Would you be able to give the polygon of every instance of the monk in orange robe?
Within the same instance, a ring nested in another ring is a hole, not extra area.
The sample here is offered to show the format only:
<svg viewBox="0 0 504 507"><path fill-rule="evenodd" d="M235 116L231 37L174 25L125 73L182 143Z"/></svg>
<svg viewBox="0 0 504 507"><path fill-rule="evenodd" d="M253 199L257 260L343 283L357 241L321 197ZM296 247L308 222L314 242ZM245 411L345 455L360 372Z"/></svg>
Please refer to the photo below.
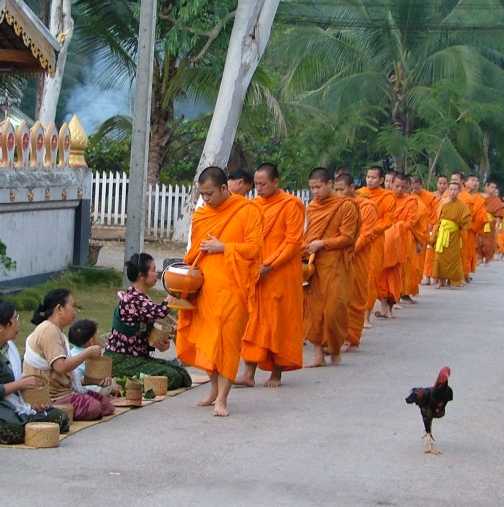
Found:
<svg viewBox="0 0 504 507"><path fill-rule="evenodd" d="M485 200L479 192L479 188L480 184L478 176L474 175L469 175L465 184L465 188L470 194L473 200L472 205L472 219L471 224L467 231L468 255L467 264L465 271L469 272L466 276L466 281L469 282L472 280L469 273L474 273L477 267L479 236L483 233L485 224L488 219L485 204Z"/></svg>
<svg viewBox="0 0 504 507"><path fill-rule="evenodd" d="M423 179L414 175L411 179L411 192L417 197L418 203L418 220L414 230L415 237L421 245L421 250L417 253L416 260L416 269L417 271L416 280L417 294L418 292L418 287L423 277L424 268L427 246L432 210L435 205L436 197L434 193L430 192L423 188Z"/></svg>
<svg viewBox="0 0 504 507"><path fill-rule="evenodd" d="M381 187L383 181L383 168L374 166L368 169L366 177L366 187L361 188L357 192L359 196L372 200L376 206L378 211L378 222L375 229L377 234L371 248L370 265L370 283L367 306L366 325L370 326L369 320L370 314L374 307L376 300L379 296L378 279L384 268L385 231L393 225L393 213L395 209L395 196L390 190L386 190Z"/></svg>
<svg viewBox="0 0 504 507"><path fill-rule="evenodd" d="M340 350L343 344L348 338L348 315L347 310L352 288L352 271L351 260L354 244L358 236L360 222L359 209L353 199L337 196L333 190L333 182L329 171L324 168L316 168L310 173L309 186L313 199L307 209L307 229L305 233L305 255L315 254L315 271L310 281L309 286L305 288L304 311L305 337L315 346L315 358L310 367L325 366L323 347L328 347L333 365L340 363ZM344 186L339 179L334 183L338 193L342 193Z"/></svg>
<svg viewBox="0 0 504 507"><path fill-rule="evenodd" d="M366 313L370 280L370 262L372 244L377 234L375 229L378 222L378 211L375 204L369 199L356 195L352 176L347 173L343 173L335 180L335 193L339 193L340 181L344 186L340 196L353 198L359 207L361 224L358 237L354 247L354 254L352 258L352 290L348 305L348 325L347 342L342 350L359 347L361 339Z"/></svg>
<svg viewBox="0 0 504 507"><path fill-rule="evenodd" d="M493 181L488 181L485 185L485 193L483 194L485 198L485 205L487 213L487 223L481 236L481 256L485 263L490 263L495 254L497 246L497 224L504 216L504 203L497 195L497 184Z"/></svg>
<svg viewBox="0 0 504 507"><path fill-rule="evenodd" d="M211 166L202 172L198 181L198 189L205 204L193 213L191 247L184 260L187 264L191 264L198 258L204 281L201 289L194 300L194 310L182 310L179 315L176 345L178 358L185 363L206 370L211 380L210 395L200 402L201 407L214 405L214 416L225 416L229 414L227 404L228 394L239 367L241 343L249 315L255 304L255 286L258 279L261 263L262 231L262 216L257 204L238 195L231 195L228 190L226 174L219 168Z"/></svg>
<svg viewBox="0 0 504 507"><path fill-rule="evenodd" d="M462 258L461 231L470 226L471 220L471 213L467 207L458 197L462 187L456 182L451 182L448 189L448 196L447 200L442 202L439 218L433 232L432 241L435 251L435 255L433 269L433 275L437 280L437 288L441 288L448 281L452 287L462 286L464 281L464 275Z"/></svg>
<svg viewBox="0 0 504 507"><path fill-rule="evenodd" d="M476 244L471 242L472 238L469 234L470 227L461 230L462 248L462 260L464 272L464 279L466 283L469 282L470 274L471 272L472 258L476 256ZM454 172L451 177L450 181L456 182L460 185L461 189L457 198L464 203L470 211L471 217L471 225L474 220L474 198L465 187L465 175L461 172Z"/></svg>
<svg viewBox="0 0 504 507"><path fill-rule="evenodd" d="M257 304L249 319L242 344L241 355L247 364L244 375L237 380L236 384L252 387L256 384L254 378L257 365L264 370L271 371L271 378L266 382L265 387L278 387L281 383L282 371L292 370L302 368L303 360L303 322L302 253L305 211L304 206L300 199L285 192L279 188L279 172L273 164L262 164L254 174L254 183L258 195L256 201L262 211L264 221L261 277L257 286Z"/></svg>
<svg viewBox="0 0 504 507"><path fill-rule="evenodd" d="M392 191L394 192L396 205L393 216L393 225L385 231L384 257L383 270L379 278L378 294L382 304L382 311L376 313L376 317L389 318L393 317L392 308L399 300L403 291L405 278L414 277L414 257L416 253L416 245L413 230L418 214L418 206L416 197L407 193L409 186L408 177L402 174L397 174L392 184Z"/></svg>
<svg viewBox="0 0 504 507"><path fill-rule="evenodd" d="M436 192L434 192L435 199L432 204L430 211L429 230L428 232L429 236L429 240L427 244L423 275L424 275L424 285L430 285L431 283L434 254L434 249L431 243L432 232L437 222L440 209L440 202L448 187L448 177L441 175L437 177Z"/></svg>

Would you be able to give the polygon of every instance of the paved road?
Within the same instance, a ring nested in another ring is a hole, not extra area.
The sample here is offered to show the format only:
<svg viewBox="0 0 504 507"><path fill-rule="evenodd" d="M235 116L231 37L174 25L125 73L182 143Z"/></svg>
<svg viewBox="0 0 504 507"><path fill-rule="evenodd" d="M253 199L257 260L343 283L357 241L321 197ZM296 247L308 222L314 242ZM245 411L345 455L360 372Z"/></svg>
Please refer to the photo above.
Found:
<svg viewBox="0 0 504 507"><path fill-rule="evenodd" d="M193 505L212 506L316 506L504 506L504 394L503 346L504 312L504 263L496 263L480 270L471 286L461 291L427 289L417 306L401 309L398 320L378 323L366 336L361 351L347 355L340 367L301 371L290 374L281 390L237 389L232 393L232 418L214 419L208 410L194 407L206 386L167 401L117 418L67 439L59 449L30 451L0 449L1 461L0 486L2 506L84 505L88 507ZM417 409L403 403L410 386L432 384L440 366L451 366L455 400L448 408L446 418L433 426L443 456L425 456L422 451L422 423Z"/></svg>

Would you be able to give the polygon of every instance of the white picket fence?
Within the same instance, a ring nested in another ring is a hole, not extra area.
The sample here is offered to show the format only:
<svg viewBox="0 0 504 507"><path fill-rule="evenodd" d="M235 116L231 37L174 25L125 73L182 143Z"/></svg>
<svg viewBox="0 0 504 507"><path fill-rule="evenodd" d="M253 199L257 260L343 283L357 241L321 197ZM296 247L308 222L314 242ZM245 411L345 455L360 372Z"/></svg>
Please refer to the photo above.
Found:
<svg viewBox="0 0 504 507"><path fill-rule="evenodd" d="M124 226L127 220L126 205L129 180L127 173L107 172L96 172L93 176L92 218L94 224L102 226ZM191 187L182 185L148 185L146 204L146 235L158 239L170 239L174 230L174 224L178 217L187 194L191 192ZM304 189L291 192L302 200L306 205L309 200L309 191ZM250 197L255 196L252 192Z"/></svg>

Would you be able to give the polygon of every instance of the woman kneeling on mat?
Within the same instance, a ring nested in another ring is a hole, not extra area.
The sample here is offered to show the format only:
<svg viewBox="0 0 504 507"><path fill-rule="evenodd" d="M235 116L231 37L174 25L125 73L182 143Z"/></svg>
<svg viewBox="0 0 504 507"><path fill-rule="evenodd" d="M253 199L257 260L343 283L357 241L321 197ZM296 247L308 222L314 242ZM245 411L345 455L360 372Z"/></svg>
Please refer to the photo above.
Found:
<svg viewBox="0 0 504 507"><path fill-rule="evenodd" d="M35 376L22 377L21 360L14 341L19 331L19 316L13 303L0 301L0 444L20 444L24 442L24 427L27 422L54 422L59 424L61 433L69 432L69 419L65 413L57 409L49 407L34 407L25 402L22 396L22 391L39 387L42 381Z"/></svg>
<svg viewBox="0 0 504 507"><path fill-rule="evenodd" d="M148 336L155 321L166 318L170 312L166 300L159 304L154 303L147 294L149 290L155 286L157 279L156 267L153 257L146 253L134 254L126 264L128 278L133 284L124 292L119 292L119 303L114 312L111 333L108 338L106 348L106 354L113 359L113 377L133 377L142 374L168 377L169 389L174 389L191 386L191 379L188 373L176 360L171 361L151 357L150 353L156 349L149 344ZM156 348L162 352L169 348L169 341L155 343Z"/></svg>
<svg viewBox="0 0 504 507"><path fill-rule="evenodd" d="M114 412L114 407L108 397L88 390L82 387L76 368L87 359L101 357L101 347L97 345L90 346L81 353L72 357L68 340L62 331L74 321L76 315L73 296L68 289L56 289L49 292L45 297L43 302L35 312L31 322L37 326L26 341L23 369L24 375L37 375L45 377L48 381L51 399L61 404L69 403L74 407L74 420L97 420Z"/></svg>

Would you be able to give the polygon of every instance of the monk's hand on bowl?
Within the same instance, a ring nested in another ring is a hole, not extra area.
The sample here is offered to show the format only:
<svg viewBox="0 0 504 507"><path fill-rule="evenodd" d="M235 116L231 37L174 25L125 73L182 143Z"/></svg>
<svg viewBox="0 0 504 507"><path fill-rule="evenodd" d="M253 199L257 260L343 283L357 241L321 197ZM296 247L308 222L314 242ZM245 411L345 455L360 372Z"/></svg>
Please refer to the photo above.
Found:
<svg viewBox="0 0 504 507"><path fill-rule="evenodd" d="M85 349L86 353L86 358L88 359L101 357L102 353L102 348L97 345L93 345Z"/></svg>
<svg viewBox="0 0 504 507"><path fill-rule="evenodd" d="M324 246L324 241L322 240L313 240L307 247L307 251L309 254L313 254L317 252L323 248Z"/></svg>
<svg viewBox="0 0 504 507"><path fill-rule="evenodd" d="M272 271L272 267L270 266L263 265L260 269L260 274L261 278L264 278L268 273Z"/></svg>
<svg viewBox="0 0 504 507"><path fill-rule="evenodd" d="M224 251L224 244L216 238L212 236L210 236L208 240L202 241L201 246L201 250L210 254L223 253Z"/></svg>
<svg viewBox="0 0 504 507"><path fill-rule="evenodd" d="M164 300L164 304L165 302L168 306L173 304L177 301L175 297L171 295L168 295Z"/></svg>

